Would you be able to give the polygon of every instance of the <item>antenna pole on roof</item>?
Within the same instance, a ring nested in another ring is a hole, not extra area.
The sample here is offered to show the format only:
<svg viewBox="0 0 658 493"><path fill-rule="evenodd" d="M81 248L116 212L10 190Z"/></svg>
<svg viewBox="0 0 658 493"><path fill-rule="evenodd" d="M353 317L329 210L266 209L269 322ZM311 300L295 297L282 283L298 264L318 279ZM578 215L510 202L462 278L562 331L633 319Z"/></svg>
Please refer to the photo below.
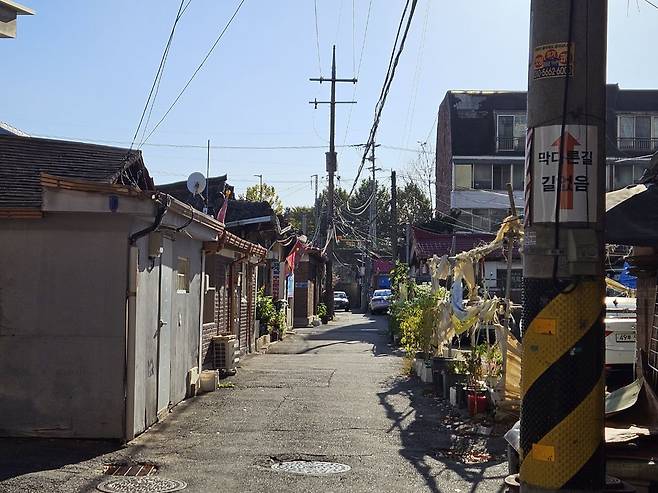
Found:
<svg viewBox="0 0 658 493"><path fill-rule="evenodd" d="M207 171L206 176L208 180L208 184L206 190L206 212L208 211L209 203L209 197L210 181L209 183L210 177L209 171L210 165L210 144L211 142L209 138L207 141Z"/></svg>

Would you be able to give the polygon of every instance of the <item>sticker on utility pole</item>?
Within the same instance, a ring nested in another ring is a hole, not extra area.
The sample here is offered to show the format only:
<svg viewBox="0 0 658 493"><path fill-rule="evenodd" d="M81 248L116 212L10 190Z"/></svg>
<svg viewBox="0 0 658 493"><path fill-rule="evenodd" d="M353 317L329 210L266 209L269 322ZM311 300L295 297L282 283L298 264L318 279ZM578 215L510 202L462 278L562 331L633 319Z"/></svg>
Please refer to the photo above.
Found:
<svg viewBox="0 0 658 493"><path fill-rule="evenodd" d="M538 46L534 48L533 69L533 79L538 79L558 77L573 76L574 70L574 43L571 43L571 49L567 50L568 43L564 42Z"/></svg>
<svg viewBox="0 0 658 493"><path fill-rule="evenodd" d="M561 124L535 128L532 152L532 223L555 223L556 209L556 200L559 200L559 222L595 222L597 207L597 126L566 125L564 132L564 144L562 152L562 167L560 165Z"/></svg>

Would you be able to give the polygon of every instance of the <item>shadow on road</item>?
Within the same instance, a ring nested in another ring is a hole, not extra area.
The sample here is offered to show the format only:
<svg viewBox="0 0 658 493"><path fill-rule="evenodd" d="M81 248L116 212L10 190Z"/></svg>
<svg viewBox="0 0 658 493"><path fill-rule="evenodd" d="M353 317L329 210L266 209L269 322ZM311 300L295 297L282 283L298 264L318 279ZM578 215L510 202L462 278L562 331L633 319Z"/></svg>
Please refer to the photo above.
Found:
<svg viewBox="0 0 658 493"><path fill-rule="evenodd" d="M23 438L0 438L0 481L9 479L30 473L55 469L95 458L117 450L121 448L118 442L91 440Z"/></svg>
<svg viewBox="0 0 658 493"><path fill-rule="evenodd" d="M504 475L492 477L485 472L494 465L502 463L505 449L504 440L500 437L479 438L485 442L485 448L496 460L478 464L468 464L442 457L446 451L454 450L454 444L451 436L454 430L447 428L443 419L453 410L446 401L433 397L430 391L415 379L401 376L393 380L388 391L378 393L379 400L392 424L389 432L396 429L400 434L402 445L399 454L411 464L425 480L428 490L437 493L441 492L437 478L446 471L452 471L457 474L471 485L470 492L474 493L485 478L489 480L500 480L500 491L504 490L503 481ZM403 409L399 404L409 401L409 408ZM437 471L437 461L444 466Z"/></svg>
<svg viewBox="0 0 658 493"><path fill-rule="evenodd" d="M362 321L354 321L350 320L349 325L322 327L316 328L317 332L305 333L301 329L300 334L312 346L289 353L291 354L304 354L324 348L344 344L364 343L372 345L372 352L374 356L402 354L399 350L391 345L387 317L383 316L377 316L362 314ZM315 346L313 342L319 342ZM338 323L342 322L339 318Z"/></svg>

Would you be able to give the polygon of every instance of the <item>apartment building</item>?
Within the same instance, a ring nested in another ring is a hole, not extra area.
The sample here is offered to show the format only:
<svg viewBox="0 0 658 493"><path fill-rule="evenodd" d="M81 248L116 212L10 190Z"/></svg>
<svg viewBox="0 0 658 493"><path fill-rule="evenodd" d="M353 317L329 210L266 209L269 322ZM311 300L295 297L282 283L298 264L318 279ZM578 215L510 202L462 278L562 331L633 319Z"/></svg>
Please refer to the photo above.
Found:
<svg viewBox="0 0 658 493"><path fill-rule="evenodd" d="M482 232L494 232L509 212L509 201L505 184L512 183L517 210L523 211L524 166L527 96L526 91L448 91L439 108L436 150L436 209L440 212L460 211L458 228ZM658 90L625 90L616 85L607 85L606 190L615 190L639 181L649 161L647 156L658 150Z"/></svg>

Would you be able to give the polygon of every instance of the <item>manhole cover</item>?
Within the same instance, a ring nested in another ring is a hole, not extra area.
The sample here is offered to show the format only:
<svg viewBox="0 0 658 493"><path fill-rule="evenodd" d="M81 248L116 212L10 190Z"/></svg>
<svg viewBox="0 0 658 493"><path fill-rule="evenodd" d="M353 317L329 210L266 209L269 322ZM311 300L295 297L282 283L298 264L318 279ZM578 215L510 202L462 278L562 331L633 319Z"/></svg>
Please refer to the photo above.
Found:
<svg viewBox="0 0 658 493"><path fill-rule="evenodd" d="M97 490L108 493L168 493L183 490L187 485L185 482L176 480L150 476L142 476L140 477L125 477L115 478L104 481L97 486Z"/></svg>
<svg viewBox="0 0 658 493"><path fill-rule="evenodd" d="M312 475L324 475L344 473L350 471L351 467L345 464L329 462L297 460L298 461L287 461L275 463L271 466L273 470L297 474Z"/></svg>

